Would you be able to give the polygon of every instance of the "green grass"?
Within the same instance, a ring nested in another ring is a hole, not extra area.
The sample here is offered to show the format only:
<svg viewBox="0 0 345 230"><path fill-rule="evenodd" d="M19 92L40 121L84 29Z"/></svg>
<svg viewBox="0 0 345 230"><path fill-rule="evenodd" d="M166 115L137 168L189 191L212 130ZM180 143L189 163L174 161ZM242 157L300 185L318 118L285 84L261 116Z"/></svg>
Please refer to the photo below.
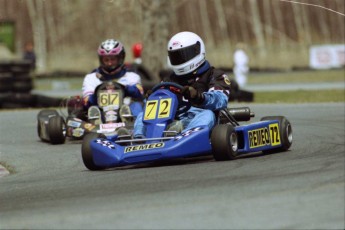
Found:
<svg viewBox="0 0 345 230"><path fill-rule="evenodd" d="M334 82L345 82L345 69L338 69L336 70L304 71L287 72L277 73L251 73L248 77L248 85L278 84L289 83L311 83ZM335 90L329 89L331 90L305 90L287 91L265 92L255 92L255 103L302 103L325 102L344 102L345 93L344 90L339 89ZM83 78L67 78L52 79L35 79L35 88L39 90L51 90L53 81L69 82L68 83L71 90L81 89Z"/></svg>
<svg viewBox="0 0 345 230"><path fill-rule="evenodd" d="M254 95L254 99L255 103L303 103L326 102L345 102L345 90L307 90L298 90L294 91L284 91L262 92L256 92Z"/></svg>
<svg viewBox="0 0 345 230"><path fill-rule="evenodd" d="M35 79L34 81L35 89L40 90L49 90L53 89L53 83L56 82L61 82L68 83L69 85L69 89L73 90L77 90L82 88L83 78L76 77L70 78L65 77L67 78L62 77L64 78L52 79Z"/></svg>
<svg viewBox="0 0 345 230"><path fill-rule="evenodd" d="M283 72L284 73L250 73L248 77L248 84L253 85L257 84L288 83L306 83L329 82L345 82L345 69L338 69L336 70L331 70L309 71Z"/></svg>
<svg viewBox="0 0 345 230"><path fill-rule="evenodd" d="M1 165L8 170L10 174L16 173L16 170L14 169L15 168L9 165L5 162L4 161L0 161L0 165Z"/></svg>

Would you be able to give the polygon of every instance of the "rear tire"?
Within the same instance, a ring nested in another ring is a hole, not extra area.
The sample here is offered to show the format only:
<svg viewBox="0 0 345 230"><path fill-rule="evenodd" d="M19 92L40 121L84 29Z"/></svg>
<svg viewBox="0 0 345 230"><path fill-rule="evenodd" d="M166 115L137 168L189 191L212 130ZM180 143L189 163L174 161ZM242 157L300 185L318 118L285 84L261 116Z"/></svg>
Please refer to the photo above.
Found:
<svg viewBox="0 0 345 230"><path fill-rule="evenodd" d="M48 124L48 133L51 145L52 144L62 144L65 142L66 136L66 126L64 120L61 116L57 115L50 118Z"/></svg>
<svg viewBox="0 0 345 230"><path fill-rule="evenodd" d="M232 125L228 124L222 124L214 127L211 134L211 142L213 155L215 159L215 160L219 161L232 160L236 159L236 158L238 154L238 139L237 134L234 127Z"/></svg>
<svg viewBox="0 0 345 230"><path fill-rule="evenodd" d="M263 117L259 120L263 121L268 120L278 120L279 124L280 140L281 138L282 146L280 147L275 149L263 151L265 153L271 153L282 152L286 151L291 147L292 143L292 128L291 124L287 118L283 116L265 116L267 117Z"/></svg>
<svg viewBox="0 0 345 230"><path fill-rule="evenodd" d="M86 168L87 168L92 171L105 169L106 168L102 167L95 165L95 164L93 160L92 149L91 151L90 143L91 141L97 138L104 138L106 137L102 134L96 133L90 133L84 136L81 148L83 162Z"/></svg>

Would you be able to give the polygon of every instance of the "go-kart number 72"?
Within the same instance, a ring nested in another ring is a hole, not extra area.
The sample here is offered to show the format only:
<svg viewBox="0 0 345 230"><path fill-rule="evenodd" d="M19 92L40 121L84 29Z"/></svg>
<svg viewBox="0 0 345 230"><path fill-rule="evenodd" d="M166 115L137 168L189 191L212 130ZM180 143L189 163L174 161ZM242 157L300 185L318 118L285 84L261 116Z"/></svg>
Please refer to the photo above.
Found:
<svg viewBox="0 0 345 230"><path fill-rule="evenodd" d="M108 93L110 92L106 92L104 93L100 93L99 96L99 103L98 101L99 106L103 107L111 105L119 105L119 94L118 92L114 92Z"/></svg>
<svg viewBox="0 0 345 230"><path fill-rule="evenodd" d="M158 118L165 118L169 117L171 109L172 99L170 98L165 98L167 99L154 100L150 100L146 102L146 107L144 116L144 120L150 120ZM157 115L157 111L158 109L158 113Z"/></svg>

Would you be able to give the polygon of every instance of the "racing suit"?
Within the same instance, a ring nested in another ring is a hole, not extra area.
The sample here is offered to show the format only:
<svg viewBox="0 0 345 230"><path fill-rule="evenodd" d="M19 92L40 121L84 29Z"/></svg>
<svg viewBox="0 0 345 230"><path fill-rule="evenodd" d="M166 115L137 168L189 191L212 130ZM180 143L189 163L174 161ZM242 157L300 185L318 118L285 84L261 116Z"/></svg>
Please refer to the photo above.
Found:
<svg viewBox="0 0 345 230"><path fill-rule="evenodd" d="M114 75L110 75L105 72L99 67L94 70L90 73L85 76L83 83L82 89L84 105L85 109L86 109L92 105L97 105L96 96L94 92L97 86L103 83L104 81L115 80L119 83L125 86L125 97L130 97L138 99L142 99L143 95L143 89L141 85L141 80L139 75L133 72L127 72L126 68L124 68L119 72ZM129 104L132 114L136 117L142 110L142 106L140 102L136 101Z"/></svg>
<svg viewBox="0 0 345 230"><path fill-rule="evenodd" d="M247 55L244 51L245 50L237 49L234 54L234 72L236 81L241 88L245 86L247 82L247 77L249 70L248 64L249 60L248 56Z"/></svg>
<svg viewBox="0 0 345 230"><path fill-rule="evenodd" d="M197 106L193 106L185 113L180 115L179 118L183 125L184 129L183 131L203 125L207 125L211 129L216 123L216 117L214 112L227 107L230 91L230 81L227 75L222 71L210 66L207 60L204 64L191 74L184 76L178 76L174 74L162 81L178 83L183 86L191 86L199 92L202 92L204 97L203 103ZM136 138L145 137L145 128L143 122L143 113L140 113L135 120L133 136Z"/></svg>

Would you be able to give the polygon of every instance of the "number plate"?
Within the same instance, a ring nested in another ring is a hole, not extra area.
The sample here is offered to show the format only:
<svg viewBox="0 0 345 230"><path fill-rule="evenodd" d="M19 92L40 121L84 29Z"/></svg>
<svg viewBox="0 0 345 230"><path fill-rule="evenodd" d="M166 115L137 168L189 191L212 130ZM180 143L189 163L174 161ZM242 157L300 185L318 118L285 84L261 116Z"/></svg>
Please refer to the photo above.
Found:
<svg viewBox="0 0 345 230"><path fill-rule="evenodd" d="M156 100L150 100L146 102L144 118L144 120L150 120L164 118L168 118L170 115L171 111L172 99L170 98L162 98L164 99ZM158 115L157 113L158 110Z"/></svg>
<svg viewBox="0 0 345 230"><path fill-rule="evenodd" d="M119 91L113 91L109 92L105 90L101 91L100 91L98 95L98 103L99 107L113 106L117 106L118 107L120 103L120 95Z"/></svg>

